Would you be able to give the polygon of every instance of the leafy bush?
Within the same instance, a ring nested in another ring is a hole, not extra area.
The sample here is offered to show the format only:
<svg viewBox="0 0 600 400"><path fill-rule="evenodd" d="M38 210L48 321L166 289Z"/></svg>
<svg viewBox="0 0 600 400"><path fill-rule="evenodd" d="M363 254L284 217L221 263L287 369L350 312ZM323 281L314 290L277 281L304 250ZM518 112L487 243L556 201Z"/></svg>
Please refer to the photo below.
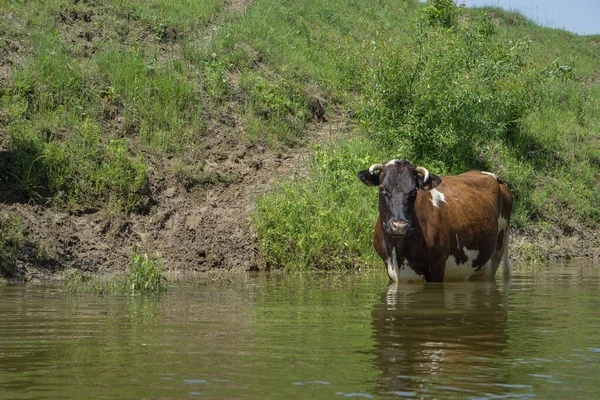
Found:
<svg viewBox="0 0 600 400"><path fill-rule="evenodd" d="M144 293L153 292L161 292L166 291L166 287L163 283L166 279L163 274L164 268L164 263L159 256L149 256L147 251L139 253L136 249L128 265L128 276L129 286L132 291Z"/></svg>
<svg viewBox="0 0 600 400"><path fill-rule="evenodd" d="M360 54L356 58L365 65L360 77L361 89L367 99L359 105L359 117L373 138L393 150L399 147L406 151L401 157L415 162L436 160L439 168L446 172L459 172L471 167L490 168L486 156L481 153L481 145L492 140L514 140L511 135L519 135L519 122L537 104L543 77L529 59L527 43L520 41L508 41L481 33L472 24L455 31L432 29L419 25L417 38L410 52L398 51L393 42L382 41L376 45L367 60Z"/></svg>
<svg viewBox="0 0 600 400"><path fill-rule="evenodd" d="M375 195L369 188L357 184L355 167L375 162L368 155L369 144L361 141L343 143L333 148L317 148L307 178L296 177L293 181L285 181L274 191L261 198L254 213L254 218L259 236L259 247L268 264L273 267L285 265L288 269L301 270L314 268L325 269L341 269L348 268L358 262L372 262L373 254L367 250L371 248L372 236L372 228L376 218Z"/></svg>
<svg viewBox="0 0 600 400"><path fill-rule="evenodd" d="M458 15L458 8L454 0L427 0L426 6L423 10L424 13L428 22L433 25L439 25L445 28L452 28L456 23Z"/></svg>

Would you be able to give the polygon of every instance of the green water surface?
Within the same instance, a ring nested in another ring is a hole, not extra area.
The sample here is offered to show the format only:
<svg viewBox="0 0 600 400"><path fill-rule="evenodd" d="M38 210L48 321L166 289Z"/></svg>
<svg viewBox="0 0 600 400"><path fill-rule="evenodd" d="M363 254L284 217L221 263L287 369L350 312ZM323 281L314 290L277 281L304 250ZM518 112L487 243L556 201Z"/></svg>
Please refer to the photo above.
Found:
<svg viewBox="0 0 600 400"><path fill-rule="evenodd" d="M81 398L198 398L238 399L423 398L491 399L506 398L600 398L600 267L589 264L555 266L535 272L515 273L509 283L468 283L413 285L389 285L384 270L364 275L261 275L233 284L206 285L194 280L176 281L164 296L103 295L65 292L62 285L0 285L0 399Z"/></svg>

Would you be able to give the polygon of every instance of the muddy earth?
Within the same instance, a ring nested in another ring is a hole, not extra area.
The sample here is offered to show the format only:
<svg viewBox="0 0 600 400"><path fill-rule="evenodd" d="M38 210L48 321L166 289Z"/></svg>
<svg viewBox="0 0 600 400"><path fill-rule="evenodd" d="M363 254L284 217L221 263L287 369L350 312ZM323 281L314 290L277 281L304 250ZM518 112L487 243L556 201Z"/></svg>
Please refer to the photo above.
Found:
<svg viewBox="0 0 600 400"><path fill-rule="evenodd" d="M125 267L136 246L153 254L159 254L168 270L180 272L199 272L217 268L248 270L260 269L261 261L256 246L256 237L249 217L258 197L283 178L305 173L308 151L305 147L276 152L258 145L249 145L238 142L232 129L225 129L215 133L206 147L211 150L206 153L205 170L236 177L233 183L218 183L189 187L177 176L169 172L169 159L150 160L149 177L153 203L147 214L111 215L103 210L74 214L45 205L0 201L0 214L18 216L32 245L17 260L17 277L25 280L36 279L60 278L61 272L73 268L86 272L107 272ZM310 140L321 142L340 126L338 120L330 123L314 123L310 128Z"/></svg>

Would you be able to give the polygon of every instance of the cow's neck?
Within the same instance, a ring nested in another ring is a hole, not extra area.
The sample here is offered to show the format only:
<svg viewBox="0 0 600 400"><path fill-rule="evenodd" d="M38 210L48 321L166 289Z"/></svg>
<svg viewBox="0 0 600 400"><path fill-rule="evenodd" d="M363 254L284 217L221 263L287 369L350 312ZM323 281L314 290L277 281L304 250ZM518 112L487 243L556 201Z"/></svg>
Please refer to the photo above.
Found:
<svg viewBox="0 0 600 400"><path fill-rule="evenodd" d="M400 238L390 238L390 240L386 242L386 251L388 255L388 261L386 262L389 278L395 281L407 282L423 280L427 273L427 271L422 271L413 269L413 260L415 260L416 256L413 252L415 247L414 244L415 238L410 236L406 237Z"/></svg>

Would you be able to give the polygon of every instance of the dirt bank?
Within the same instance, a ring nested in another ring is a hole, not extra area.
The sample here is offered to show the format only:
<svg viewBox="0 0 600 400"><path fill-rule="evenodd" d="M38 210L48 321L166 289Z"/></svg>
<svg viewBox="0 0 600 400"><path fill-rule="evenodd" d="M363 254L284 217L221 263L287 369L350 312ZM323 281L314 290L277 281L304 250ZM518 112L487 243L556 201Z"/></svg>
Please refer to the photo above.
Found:
<svg viewBox="0 0 600 400"><path fill-rule="evenodd" d="M16 258L16 278L26 280L61 278L63 271L74 268L87 272L108 272L125 267L135 246L159 254L165 262L167 269L179 272L194 271L205 271L215 268L253 270L261 268L261 262L255 246L255 236L249 218L258 197L274 185L277 180L302 172L306 167L308 147L294 148L279 152L257 145L244 144L238 140L242 128L234 111L230 116L230 127L215 126L205 146L206 170L236 178L232 183L217 182L189 187L184 179L171 172L168 159L150 159L149 177L153 204L147 214L111 215L105 210L76 214L58 210L49 205L0 202L0 215L18 217L28 243ZM314 123L309 127L308 142L322 143L344 125L344 120L334 117L328 122Z"/></svg>
<svg viewBox="0 0 600 400"><path fill-rule="evenodd" d="M108 215L104 210L78 215L56 210L49 206L16 203L10 204L0 203L0 214L17 216L21 221L27 240L34 245L28 246L17 256L16 278L23 280L61 279L64 271L74 267L85 272L109 272L124 268L136 246L160 253L168 270L175 272L201 272L216 268L239 270L255 270L263 267L255 245L255 237L249 218L257 197L272 187L277 180L305 170L308 152L307 148L289 149L282 153L275 153L265 148L233 143L226 136L216 139L215 154L208 162L214 169L238 176L237 181L230 184L218 183L188 190L177 177L163 174L166 166L156 161L150 172L154 204L146 215ZM514 265L539 264L549 261L561 261L585 257L600 262L600 238L597 232L578 229L569 233L530 229L525 231L512 231L510 254ZM338 119L330 123L314 124L311 128L311 140L322 142L344 124Z"/></svg>

